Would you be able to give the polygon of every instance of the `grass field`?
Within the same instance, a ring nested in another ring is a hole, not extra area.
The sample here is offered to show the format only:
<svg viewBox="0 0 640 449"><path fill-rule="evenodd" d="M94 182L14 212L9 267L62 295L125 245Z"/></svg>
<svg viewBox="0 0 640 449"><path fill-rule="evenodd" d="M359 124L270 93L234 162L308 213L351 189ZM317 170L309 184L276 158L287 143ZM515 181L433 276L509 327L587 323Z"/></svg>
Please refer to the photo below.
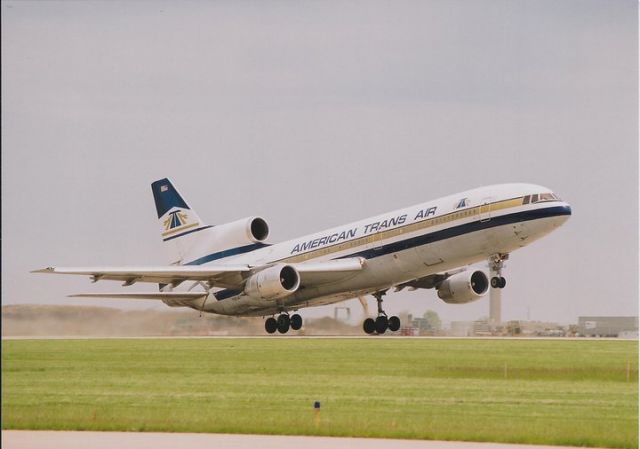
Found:
<svg viewBox="0 0 640 449"><path fill-rule="evenodd" d="M53 429L298 434L481 441L638 448L638 341L492 340L465 340L371 338L355 339L299 339L277 338L247 339L67 340L3 340L2 345L2 429ZM322 402L320 416L316 417L311 406L316 399Z"/></svg>

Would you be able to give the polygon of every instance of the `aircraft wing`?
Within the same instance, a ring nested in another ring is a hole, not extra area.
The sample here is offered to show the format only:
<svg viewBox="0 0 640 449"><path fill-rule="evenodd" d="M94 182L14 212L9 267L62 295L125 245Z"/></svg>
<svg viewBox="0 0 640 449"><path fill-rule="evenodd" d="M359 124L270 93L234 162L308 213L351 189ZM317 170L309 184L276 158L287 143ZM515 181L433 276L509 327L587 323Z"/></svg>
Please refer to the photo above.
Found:
<svg viewBox="0 0 640 449"><path fill-rule="evenodd" d="M207 282L209 287L225 287L236 288L242 285L245 279L251 272L258 271L264 267L252 267L248 265L216 265L196 266L183 265L179 266L113 267L50 267L33 271L35 273L78 275L89 276L93 282L104 280L122 281L124 286L128 286L138 282L178 285L184 281ZM363 268L365 259L359 258L347 258L318 262L306 262L290 264L300 273L301 279L306 285L312 285L340 280Z"/></svg>
<svg viewBox="0 0 640 449"><path fill-rule="evenodd" d="M185 281L204 281L216 286L236 285L243 280L241 274L250 272L251 268L247 265L226 265L185 266L111 267L53 267L32 271L34 273L81 275L90 276L92 281L109 280L124 281L124 287L139 282L145 282L177 285Z"/></svg>

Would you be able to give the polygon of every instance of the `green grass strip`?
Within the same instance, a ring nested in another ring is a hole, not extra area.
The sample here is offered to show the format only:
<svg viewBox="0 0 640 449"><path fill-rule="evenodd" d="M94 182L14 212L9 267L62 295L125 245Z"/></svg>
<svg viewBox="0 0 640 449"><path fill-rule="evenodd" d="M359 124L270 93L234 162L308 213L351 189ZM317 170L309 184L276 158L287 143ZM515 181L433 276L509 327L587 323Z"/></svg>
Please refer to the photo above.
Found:
<svg viewBox="0 0 640 449"><path fill-rule="evenodd" d="M457 440L632 448L638 448L638 341L493 340L397 339L392 338L326 339L257 338L253 339L6 340L2 341L2 429L25 429L214 432ZM311 406L315 400L321 401L320 416L316 416Z"/></svg>

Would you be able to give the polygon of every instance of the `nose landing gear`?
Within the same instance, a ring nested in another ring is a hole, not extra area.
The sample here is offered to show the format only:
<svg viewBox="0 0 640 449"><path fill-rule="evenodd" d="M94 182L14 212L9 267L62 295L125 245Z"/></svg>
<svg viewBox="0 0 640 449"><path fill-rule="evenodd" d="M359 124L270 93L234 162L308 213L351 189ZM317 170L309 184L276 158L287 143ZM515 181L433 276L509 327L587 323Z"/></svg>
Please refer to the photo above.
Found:
<svg viewBox="0 0 640 449"><path fill-rule="evenodd" d="M491 278L491 287L493 288L497 288L501 289L505 287L506 285L506 279L500 276L496 276Z"/></svg>
<svg viewBox="0 0 640 449"><path fill-rule="evenodd" d="M377 303L378 315L376 319L370 318L365 319L363 323L363 329L366 334L383 334L388 330L394 332L400 329L401 325L400 319L396 316L388 317L382 308L382 297L386 294L386 290L376 292L372 295L376 298Z"/></svg>
<svg viewBox="0 0 640 449"><path fill-rule="evenodd" d="M489 258L489 266L492 274L496 273L495 274L490 281L492 289L493 288L503 289L506 285L506 279L502 275L502 269L504 266L504 261L508 259L509 255L507 254L496 254Z"/></svg>

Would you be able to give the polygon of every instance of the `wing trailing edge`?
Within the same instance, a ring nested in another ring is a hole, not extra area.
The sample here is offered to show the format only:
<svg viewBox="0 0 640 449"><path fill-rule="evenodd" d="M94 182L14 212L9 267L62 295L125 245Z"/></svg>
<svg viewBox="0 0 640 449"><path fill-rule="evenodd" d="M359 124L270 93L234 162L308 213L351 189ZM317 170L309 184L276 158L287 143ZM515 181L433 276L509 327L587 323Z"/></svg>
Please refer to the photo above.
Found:
<svg viewBox="0 0 640 449"><path fill-rule="evenodd" d="M208 292L160 292L138 293L113 293L110 292L106 293L84 293L68 295L68 297L81 298L99 298L122 299L141 299L164 300L168 299L177 300L193 300L202 298L208 296Z"/></svg>

